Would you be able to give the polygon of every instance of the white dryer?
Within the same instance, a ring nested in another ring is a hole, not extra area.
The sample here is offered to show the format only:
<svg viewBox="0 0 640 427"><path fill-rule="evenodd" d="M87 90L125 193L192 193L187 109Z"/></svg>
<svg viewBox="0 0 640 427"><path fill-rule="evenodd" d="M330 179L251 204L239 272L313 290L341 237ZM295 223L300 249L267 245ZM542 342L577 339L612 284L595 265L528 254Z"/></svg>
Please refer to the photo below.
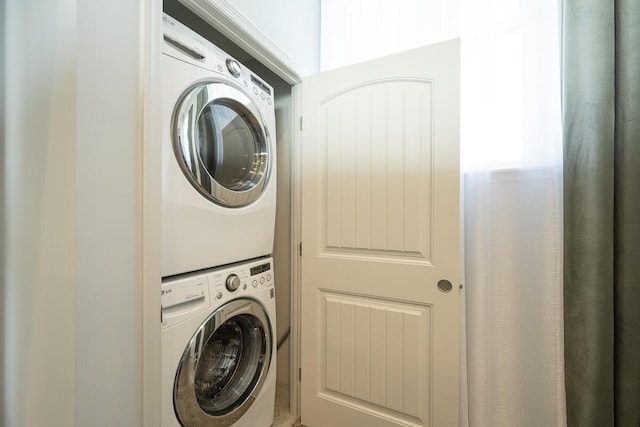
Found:
<svg viewBox="0 0 640 427"><path fill-rule="evenodd" d="M272 262L272 258L261 258L248 263L242 263L164 281L161 289L162 317L161 347L162 381L162 426L201 426L268 427L273 423L276 384L275 301Z"/></svg>
<svg viewBox="0 0 640 427"><path fill-rule="evenodd" d="M162 177L162 277L209 268L271 254L273 249L276 202L276 163L274 89L253 72L199 35L166 14L163 18L163 52L161 65Z"/></svg>

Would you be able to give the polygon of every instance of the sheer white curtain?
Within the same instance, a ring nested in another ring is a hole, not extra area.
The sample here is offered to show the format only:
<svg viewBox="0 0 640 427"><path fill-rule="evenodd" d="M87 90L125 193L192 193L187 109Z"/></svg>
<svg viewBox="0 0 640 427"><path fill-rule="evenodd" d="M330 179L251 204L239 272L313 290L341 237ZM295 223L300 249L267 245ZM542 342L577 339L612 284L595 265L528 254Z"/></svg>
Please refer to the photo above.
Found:
<svg viewBox="0 0 640 427"><path fill-rule="evenodd" d="M504 0L480 1L462 0L461 24L464 47L462 76L462 144L464 179L465 242L468 409L470 426L565 426L562 294L562 229L560 91L558 5L556 0Z"/></svg>
<svg viewBox="0 0 640 427"><path fill-rule="evenodd" d="M462 147L465 281L462 340L461 424L474 427L519 426L565 426L562 296L562 228L559 33L558 0L401 0L394 2L379 0L321 0L322 15L321 40L321 68L325 70L453 37L462 36Z"/></svg>

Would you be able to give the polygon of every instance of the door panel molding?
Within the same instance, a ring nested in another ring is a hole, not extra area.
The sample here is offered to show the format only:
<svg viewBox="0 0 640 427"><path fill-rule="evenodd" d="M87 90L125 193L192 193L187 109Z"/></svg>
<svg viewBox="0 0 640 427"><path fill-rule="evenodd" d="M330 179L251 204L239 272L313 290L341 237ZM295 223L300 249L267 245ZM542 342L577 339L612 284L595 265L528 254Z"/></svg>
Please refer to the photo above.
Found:
<svg viewBox="0 0 640 427"><path fill-rule="evenodd" d="M432 371L432 315L433 305L426 303L420 304L388 298L380 298L321 289L318 301L321 318L317 334L321 351L320 365L318 371L319 397L329 399L338 404L374 413L382 418L398 418L417 425L428 425L433 403L430 398Z"/></svg>
<svg viewBox="0 0 640 427"><path fill-rule="evenodd" d="M319 239L323 255L345 252L378 258L412 258L413 262L431 264L433 227L433 169L434 156L432 127L434 110L433 99L434 83L432 79L401 78L373 80L342 90L317 103L321 117L318 130L320 143L326 147L319 165L319 206L325 206L320 216Z"/></svg>

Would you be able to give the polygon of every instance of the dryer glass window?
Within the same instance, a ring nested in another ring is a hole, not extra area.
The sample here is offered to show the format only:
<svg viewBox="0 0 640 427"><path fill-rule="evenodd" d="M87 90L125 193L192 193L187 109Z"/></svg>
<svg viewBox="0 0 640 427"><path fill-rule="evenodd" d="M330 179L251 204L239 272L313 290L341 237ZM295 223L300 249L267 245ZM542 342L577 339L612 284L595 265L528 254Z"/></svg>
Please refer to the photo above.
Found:
<svg viewBox="0 0 640 427"><path fill-rule="evenodd" d="M271 169L270 140L259 109L244 92L226 84L216 82L200 83L188 90L181 99L175 111L173 145L177 160L187 179L198 192L211 201L226 207L241 207L252 203L259 198L266 187Z"/></svg>
<svg viewBox="0 0 640 427"><path fill-rule="evenodd" d="M200 158L210 175L216 182L230 190L243 191L251 188L256 185L260 178L259 174L264 171L267 153L261 150L259 137L254 124L252 124L247 111L243 111L230 100L217 100L216 102L208 104L203 110L198 120L198 133L197 138Z"/></svg>
<svg viewBox="0 0 640 427"><path fill-rule="evenodd" d="M266 338L264 330L258 320L254 317L246 315L239 315L227 321L219 327L206 343L196 368L195 377L195 392L198 403L203 411L211 415L222 415L229 412L244 402L251 393L259 380L265 358L266 346Z"/></svg>

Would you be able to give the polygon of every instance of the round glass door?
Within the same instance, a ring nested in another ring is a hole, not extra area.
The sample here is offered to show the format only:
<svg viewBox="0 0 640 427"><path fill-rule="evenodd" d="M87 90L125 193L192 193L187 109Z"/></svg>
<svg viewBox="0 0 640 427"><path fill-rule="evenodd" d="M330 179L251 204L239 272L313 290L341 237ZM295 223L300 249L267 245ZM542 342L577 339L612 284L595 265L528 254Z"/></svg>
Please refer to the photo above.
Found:
<svg viewBox="0 0 640 427"><path fill-rule="evenodd" d="M222 425L230 425L241 417L252 404L260 390L266 378L271 359L272 341L272 333L267 316L262 306L257 301L240 299L231 302L218 309L205 321L192 338L182 357L174 385L174 404L177 416L183 425L201 425L215 421Z"/></svg>
<svg viewBox="0 0 640 427"><path fill-rule="evenodd" d="M258 199L267 184L270 171L270 140L257 107L243 92L231 86L221 83L209 82L196 85L189 89L178 103L174 116L174 133L173 144L176 157L185 175L194 188L209 200L226 207L239 207L247 205Z"/></svg>

